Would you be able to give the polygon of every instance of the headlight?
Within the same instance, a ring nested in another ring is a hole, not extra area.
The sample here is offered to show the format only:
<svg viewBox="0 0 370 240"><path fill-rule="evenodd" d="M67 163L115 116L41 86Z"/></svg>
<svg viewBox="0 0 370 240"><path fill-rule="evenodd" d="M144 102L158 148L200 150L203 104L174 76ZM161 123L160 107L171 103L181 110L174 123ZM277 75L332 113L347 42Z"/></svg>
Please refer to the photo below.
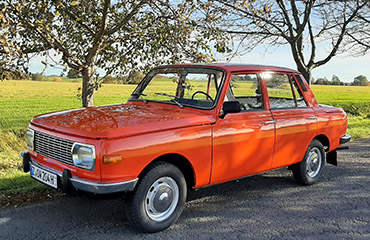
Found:
<svg viewBox="0 0 370 240"><path fill-rule="evenodd" d="M35 149L34 148L34 131L30 129L28 129L26 133L26 141L27 147L31 150Z"/></svg>
<svg viewBox="0 0 370 240"><path fill-rule="evenodd" d="M78 167L90 170L94 170L93 169L95 165L95 157L96 159L95 150L95 146L91 145L78 143L74 143L72 149L72 154L74 165Z"/></svg>

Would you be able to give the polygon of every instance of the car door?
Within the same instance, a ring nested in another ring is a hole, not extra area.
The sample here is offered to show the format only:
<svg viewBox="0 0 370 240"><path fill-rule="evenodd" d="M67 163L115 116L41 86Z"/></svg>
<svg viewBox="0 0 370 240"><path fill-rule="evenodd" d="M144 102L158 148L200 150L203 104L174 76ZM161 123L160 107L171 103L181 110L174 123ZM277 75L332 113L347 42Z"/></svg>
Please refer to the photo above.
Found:
<svg viewBox="0 0 370 240"><path fill-rule="evenodd" d="M317 118L312 108L309 107L295 78L289 74L272 73L268 74L264 74L268 94L268 98L271 111L276 127L276 133L275 148L272 168L276 168L293 164L302 160L310 143L316 134L317 128Z"/></svg>
<svg viewBox="0 0 370 240"><path fill-rule="evenodd" d="M218 183L268 170L271 166L274 146L274 122L271 112L265 108L265 98L262 92L263 87L260 82L257 74L232 74L231 81L224 101L239 101L243 107L239 113L229 113L223 118L219 118L213 126L213 158L211 184Z"/></svg>

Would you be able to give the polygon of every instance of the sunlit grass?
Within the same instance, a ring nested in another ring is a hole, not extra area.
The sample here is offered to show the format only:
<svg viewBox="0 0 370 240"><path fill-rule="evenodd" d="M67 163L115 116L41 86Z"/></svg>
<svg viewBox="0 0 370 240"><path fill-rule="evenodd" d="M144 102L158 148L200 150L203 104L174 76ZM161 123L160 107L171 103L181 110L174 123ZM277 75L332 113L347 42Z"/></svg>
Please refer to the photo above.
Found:
<svg viewBox="0 0 370 240"><path fill-rule="evenodd" d="M369 137L370 135L370 118L361 116L359 117L349 116L349 123L347 132L355 139L360 138Z"/></svg>
<svg viewBox="0 0 370 240"><path fill-rule="evenodd" d="M356 103L360 103L365 102L370 103L370 87L347 86L339 86L319 85L312 85L312 89L318 101L324 103L328 103L326 104L332 103L334 104L339 102L342 103L349 102Z"/></svg>

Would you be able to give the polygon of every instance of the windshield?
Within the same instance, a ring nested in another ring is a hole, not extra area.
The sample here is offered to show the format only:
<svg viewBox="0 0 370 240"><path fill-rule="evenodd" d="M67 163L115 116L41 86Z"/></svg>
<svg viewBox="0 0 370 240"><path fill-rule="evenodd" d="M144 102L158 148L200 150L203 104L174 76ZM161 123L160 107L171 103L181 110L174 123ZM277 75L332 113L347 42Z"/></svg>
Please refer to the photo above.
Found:
<svg viewBox="0 0 370 240"><path fill-rule="evenodd" d="M129 100L140 100L146 102L150 101L161 102L168 104L174 104L180 107L188 106L208 109L214 107L220 91L221 84L224 74L221 70L197 67L170 67L168 68L158 68L153 70L145 77L132 94Z"/></svg>

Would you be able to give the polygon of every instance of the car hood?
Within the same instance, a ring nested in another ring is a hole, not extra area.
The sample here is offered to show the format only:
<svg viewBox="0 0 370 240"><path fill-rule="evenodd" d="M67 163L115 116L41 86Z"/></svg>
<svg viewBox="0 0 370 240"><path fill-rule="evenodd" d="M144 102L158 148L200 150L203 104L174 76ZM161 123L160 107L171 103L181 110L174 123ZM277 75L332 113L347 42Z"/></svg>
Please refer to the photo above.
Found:
<svg viewBox="0 0 370 240"><path fill-rule="evenodd" d="M210 124L216 121L213 116L194 110L185 108L183 109L178 106L174 105L152 103L136 102L131 102L123 104L104 106L63 111L40 115L33 118L31 124L42 128L58 132L89 138L113 138L139 134L170 129L193 126L204 124Z"/></svg>

